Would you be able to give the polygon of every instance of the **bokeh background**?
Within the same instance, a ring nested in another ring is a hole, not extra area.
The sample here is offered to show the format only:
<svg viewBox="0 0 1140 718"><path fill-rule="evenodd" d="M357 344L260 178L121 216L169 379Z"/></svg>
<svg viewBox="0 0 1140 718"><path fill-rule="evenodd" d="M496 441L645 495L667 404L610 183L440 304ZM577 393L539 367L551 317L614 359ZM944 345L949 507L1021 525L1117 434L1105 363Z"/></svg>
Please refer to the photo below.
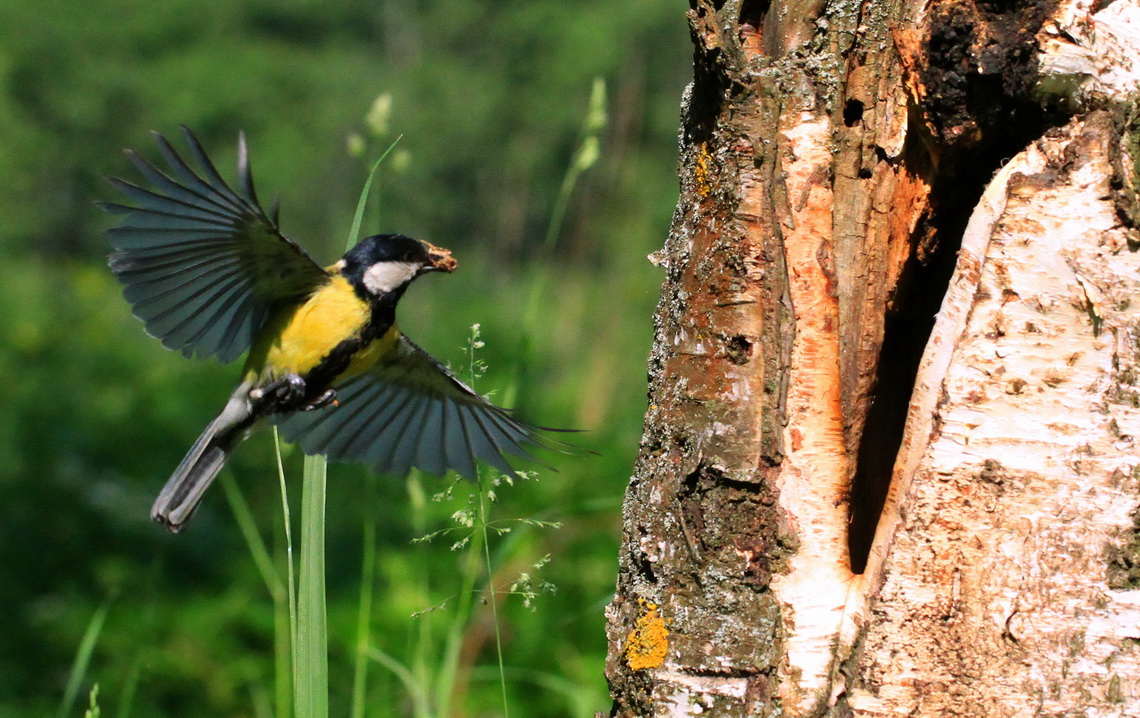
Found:
<svg viewBox="0 0 1140 718"><path fill-rule="evenodd" d="M433 0L148 0L0 0L0 612L0 716L57 714L86 630L103 614L71 715L80 715L95 682L103 716L270 716L281 703L274 649L280 617L224 491L215 487L187 533L169 537L146 517L155 492L230 391L238 367L186 360L143 334L105 265L107 219L93 203L116 198L102 177L133 173L120 150L129 146L154 155L149 130L177 138L180 123L195 129L226 176L232 176L237 130L247 132L261 197L280 195L283 229L325 263L340 256L368 165L396 136L403 136L380 170L367 232L399 231L454 249L461 270L417 284L400 307L404 331L439 357L461 367L471 325L481 324L484 392L508 390L523 416L543 424L585 429L572 440L597 456L546 456L559 469L498 490L492 518L513 531L493 538L494 583L502 591L527 572L537 597L510 596L498 604L512 716L587 716L605 708L603 611L614 586L621 496L635 455L645 403L645 362L661 274L645 258L662 244L674 204L678 104L691 67L683 6L668 0ZM328 575L332 712L347 716L352 688L365 523L375 520L376 565L366 703L369 716L489 716L502 714L489 603L484 592L462 599L465 578L478 592L488 581L467 547L451 546L463 533L452 514L468 506L468 489L433 477L369 479L358 467L332 465L329 478ZM261 431L241 449L230 471L277 566L284 571L281 507L270 433ZM553 248L543 241L580 142L595 78L604 80L607 124L599 131L598 159L577 178ZM299 512L299 457L285 456L296 517ZM429 542L412 542L421 535L451 530ZM560 522L560 529L513 520ZM430 701L415 692L431 681Z"/></svg>

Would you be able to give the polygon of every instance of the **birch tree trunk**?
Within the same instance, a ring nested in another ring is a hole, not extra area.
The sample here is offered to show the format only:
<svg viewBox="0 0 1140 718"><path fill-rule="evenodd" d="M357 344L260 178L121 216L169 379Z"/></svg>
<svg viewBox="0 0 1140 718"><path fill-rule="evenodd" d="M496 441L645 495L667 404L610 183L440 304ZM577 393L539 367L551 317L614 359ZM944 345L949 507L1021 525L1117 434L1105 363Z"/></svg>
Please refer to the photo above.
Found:
<svg viewBox="0 0 1140 718"><path fill-rule="evenodd" d="M650 362L650 402L642 445L624 507L624 539L616 597L607 612L612 716L1140 716L1140 457L1140 249L1137 161L1140 157L1140 7L1137 0L962 0L833 2L818 0L689 0L695 75L683 101L679 200L667 245L650 258L666 271Z"/></svg>

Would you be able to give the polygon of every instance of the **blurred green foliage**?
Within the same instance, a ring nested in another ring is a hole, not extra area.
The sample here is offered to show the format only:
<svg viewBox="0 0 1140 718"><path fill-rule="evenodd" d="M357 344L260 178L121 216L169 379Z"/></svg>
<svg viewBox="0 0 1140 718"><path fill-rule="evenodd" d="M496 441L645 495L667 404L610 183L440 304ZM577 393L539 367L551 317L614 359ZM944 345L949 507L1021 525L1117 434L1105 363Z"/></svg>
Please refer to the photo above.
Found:
<svg viewBox="0 0 1140 718"><path fill-rule="evenodd" d="M689 66L683 9L665 0L529 2L248 0L230 3L181 0L0 2L0 187L0 550L0 716L48 715L59 705L74 655L92 615L111 598L81 696L97 681L102 714L150 717L267 715L273 696L274 608L220 489L214 489L186 534L168 536L146 518L153 495L230 390L237 368L184 360L144 335L104 263L103 218L92 201L114 198L101 176L132 174L119 149L128 146L152 155L148 129L174 135L180 123L194 128L229 177L238 128L247 131L262 198L281 196L283 228L325 262L340 254L369 157L349 153L378 95L391 98L371 115L373 125L403 138L379 177L380 215L365 231L398 230L454 249L460 272L422 281L400 305L403 329L432 352L457 364L471 324L482 324L485 392L512 380L519 346L530 347L516 403L524 416L544 424L587 429L573 441L599 453L587 458L547 456L560 470L500 491L494 516L560 521L561 530L521 527L492 545L500 589L525 570L558 587L530 609L511 597L500 606L512 712L521 716L588 715L605 708L603 610L614 584L620 502L640 433L651 313L661 278L644 257L661 244L674 203L677 105ZM466 491L443 503L430 500L449 481L382 479L368 502L364 471L333 464L329 479L328 578L333 713L344 715L350 699L364 512L377 516L378 570L372 638L377 649L406 663L432 660L429 648L445 626L462 559L443 541L412 545L414 537L448 526ZM489 610L478 601L466 633L451 715L494 715L500 708ZM577 142L594 76L609 86L609 118L598 163L581 177L555 249L542 249L543 235ZM231 468L271 546L282 547L278 489L267 431L243 446ZM408 692L392 672L375 662L370 668L368 715L412 715ZM547 272L533 337L523 337L522 316L535 271ZM299 479L298 456L289 456L290 477Z"/></svg>

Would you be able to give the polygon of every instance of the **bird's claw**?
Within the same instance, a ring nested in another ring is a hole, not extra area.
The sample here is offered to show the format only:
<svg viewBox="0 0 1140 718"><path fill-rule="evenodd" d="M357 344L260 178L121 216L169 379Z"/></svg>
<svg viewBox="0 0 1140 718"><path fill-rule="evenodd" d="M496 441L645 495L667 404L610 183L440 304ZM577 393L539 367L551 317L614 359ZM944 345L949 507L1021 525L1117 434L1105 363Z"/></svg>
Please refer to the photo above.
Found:
<svg viewBox="0 0 1140 718"><path fill-rule="evenodd" d="M335 390L330 388L323 393L311 402L301 408L304 411L313 411L321 409L331 405L334 406L338 405L337 398L337 394Z"/></svg>

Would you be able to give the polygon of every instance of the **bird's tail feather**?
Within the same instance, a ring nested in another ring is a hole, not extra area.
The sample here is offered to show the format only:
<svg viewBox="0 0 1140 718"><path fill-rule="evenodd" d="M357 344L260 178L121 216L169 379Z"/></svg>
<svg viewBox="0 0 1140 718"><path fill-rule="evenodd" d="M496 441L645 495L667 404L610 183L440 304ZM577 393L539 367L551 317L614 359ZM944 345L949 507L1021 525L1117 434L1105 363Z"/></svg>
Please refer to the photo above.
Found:
<svg viewBox="0 0 1140 718"><path fill-rule="evenodd" d="M219 473L233 449L243 440L255 420L248 396L248 386L242 385L232 396L220 415L209 424L168 480L152 507L151 518L173 533L179 532L190 519L210 485Z"/></svg>

